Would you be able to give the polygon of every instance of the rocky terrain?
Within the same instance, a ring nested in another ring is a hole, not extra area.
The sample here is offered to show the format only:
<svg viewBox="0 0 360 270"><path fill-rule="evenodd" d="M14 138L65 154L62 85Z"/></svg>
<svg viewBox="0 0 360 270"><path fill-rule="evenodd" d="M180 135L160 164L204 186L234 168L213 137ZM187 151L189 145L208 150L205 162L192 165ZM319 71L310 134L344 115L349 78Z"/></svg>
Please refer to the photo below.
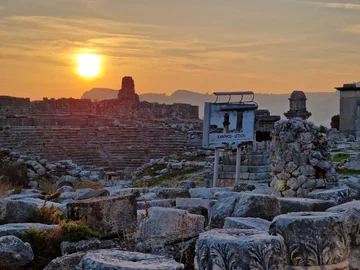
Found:
<svg viewBox="0 0 360 270"><path fill-rule="evenodd" d="M334 173L333 169L350 170L354 164L354 155L340 157L330 151L334 144L312 124L298 119L288 121L278 122L275 128L269 152L264 153L264 161L271 161L273 180L271 187L261 180L244 181L229 187L207 187L207 177L211 179L214 151L205 149L186 150L182 153L152 160L133 171L131 179L125 180L110 179L111 174L95 167L80 166L69 160L50 162L41 158L1 149L0 214L0 269L193 269L360 269L360 177ZM261 158L261 152L266 148L260 148L258 144L256 151L252 148L250 156L243 155L245 159ZM221 162L231 159L231 152L225 152ZM260 167L247 165L248 169L269 168L261 163ZM292 183L304 182L296 188ZM300 187L307 192L299 192Z"/></svg>

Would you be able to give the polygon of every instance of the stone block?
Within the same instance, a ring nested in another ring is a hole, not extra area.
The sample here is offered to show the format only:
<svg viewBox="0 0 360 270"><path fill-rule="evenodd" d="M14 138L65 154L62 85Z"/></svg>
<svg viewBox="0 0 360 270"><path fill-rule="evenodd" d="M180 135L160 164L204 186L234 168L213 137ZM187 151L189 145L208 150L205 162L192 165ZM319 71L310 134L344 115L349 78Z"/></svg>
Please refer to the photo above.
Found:
<svg viewBox="0 0 360 270"><path fill-rule="evenodd" d="M79 201L67 205L68 215L71 220L80 220L99 233L101 237L107 237L114 236L131 231L136 227L137 219L136 201L135 196L131 194L126 195L98 198Z"/></svg>
<svg viewBox="0 0 360 270"><path fill-rule="evenodd" d="M174 207L175 205L175 200L173 199L164 199L160 200L155 200L143 202L144 201L137 202L137 209L140 210L152 207Z"/></svg>
<svg viewBox="0 0 360 270"><path fill-rule="evenodd" d="M213 199L214 197L214 195L210 188L193 188L189 190L189 191L191 198L196 198L209 199Z"/></svg>
<svg viewBox="0 0 360 270"><path fill-rule="evenodd" d="M277 236L271 236L264 232L253 230L225 229L216 229L200 234L196 247L195 269L240 269L244 270L263 269L267 269L282 270L285 260L285 251L283 248L283 241L281 237Z"/></svg>
<svg viewBox="0 0 360 270"><path fill-rule="evenodd" d="M336 202L338 204L342 204L350 201L351 199L351 192L349 188L347 187L336 187L338 188L334 188L326 190L319 190L312 192L308 193L308 198L324 200L332 200Z"/></svg>
<svg viewBox="0 0 360 270"><path fill-rule="evenodd" d="M224 224L225 218L231 215L234 209L235 205L241 196L242 193L232 192L226 192L219 197L217 201L211 209L210 220L210 225L213 227L222 227Z"/></svg>
<svg viewBox="0 0 360 270"><path fill-rule="evenodd" d="M173 270L184 269L184 266L172 259L167 258L162 256L133 252L114 250L97 250L99 251L89 253L84 256L79 265L79 269L93 270L97 269L106 270L137 270L141 269L148 270L155 270L166 269Z"/></svg>
<svg viewBox="0 0 360 270"><path fill-rule="evenodd" d="M24 243L18 238L14 236L4 236L0 238L0 269L20 269L34 260L34 256L33 252L29 243Z"/></svg>
<svg viewBox="0 0 360 270"><path fill-rule="evenodd" d="M272 195L268 195L251 193L239 193L241 194L235 205L235 207L231 215L233 217L256 217L272 221L272 219L276 216L280 214L280 206L277 197Z"/></svg>
<svg viewBox="0 0 360 270"><path fill-rule="evenodd" d="M180 198L189 198L190 196L189 190L185 189L171 188L159 188L156 193L158 198L161 199L174 199L179 197Z"/></svg>
<svg viewBox="0 0 360 270"><path fill-rule="evenodd" d="M342 214L323 212L300 212L281 215L275 218L270 226L269 234L282 236L285 242L287 253L286 269L305 269L319 269L338 269L344 270L348 268L349 243L345 223L345 218Z"/></svg>
<svg viewBox="0 0 360 270"><path fill-rule="evenodd" d="M95 198L99 197L103 197L110 196L110 192L108 190L104 189L99 189L101 190L95 190L87 192L81 195L76 199L79 200L83 200Z"/></svg>
<svg viewBox="0 0 360 270"><path fill-rule="evenodd" d="M8 224L0 225L0 237L5 236L12 235L17 237L21 237L22 234L28 231L32 228L49 231L53 229L58 229L60 225L49 225L37 223L10 223Z"/></svg>
<svg viewBox="0 0 360 270"><path fill-rule="evenodd" d="M37 204L33 202L24 201L20 200L0 199L0 224L13 223L21 223L28 222L33 213L37 208Z"/></svg>
<svg viewBox="0 0 360 270"><path fill-rule="evenodd" d="M145 241L149 239L162 239L171 240L188 238L198 236L204 229L205 217L203 216L191 214L184 210L169 208L151 207L148 212L148 217L141 219L137 233L137 238L141 241Z"/></svg>
<svg viewBox="0 0 360 270"><path fill-rule="evenodd" d="M336 201L326 200L321 200L302 198L278 198L280 204L280 208L281 214L286 214L292 212L322 212L327 210L327 209L336 205Z"/></svg>
<svg viewBox="0 0 360 270"><path fill-rule="evenodd" d="M79 252L86 252L90 250L102 249L101 248L101 241L97 239L93 239L91 240L84 240L77 242L62 242L60 246L62 256Z"/></svg>
<svg viewBox="0 0 360 270"><path fill-rule="evenodd" d="M57 258L51 261L44 269L45 270L72 270L77 269L78 264L79 264L86 253L84 252L79 252L77 253L71 254L60 257Z"/></svg>
<svg viewBox="0 0 360 270"><path fill-rule="evenodd" d="M215 204L215 202L214 200L198 198L177 198L176 201L176 206L179 207L196 207L200 206L205 208L208 209L214 204Z"/></svg>
<svg viewBox="0 0 360 270"><path fill-rule="evenodd" d="M268 232L271 222L263 219L257 218L252 218L232 217L226 217L225 219L224 228L227 229L251 229Z"/></svg>

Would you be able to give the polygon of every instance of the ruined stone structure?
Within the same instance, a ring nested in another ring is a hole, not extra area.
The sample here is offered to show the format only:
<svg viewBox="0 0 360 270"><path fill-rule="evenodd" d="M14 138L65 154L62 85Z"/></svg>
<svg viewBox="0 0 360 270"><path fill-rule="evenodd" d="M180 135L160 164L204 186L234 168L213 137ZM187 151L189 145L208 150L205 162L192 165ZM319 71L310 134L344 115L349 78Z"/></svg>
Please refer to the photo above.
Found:
<svg viewBox="0 0 360 270"><path fill-rule="evenodd" d="M160 118L185 119L197 120L199 116L198 106L193 106L189 104L176 104L170 105L145 102L140 102L139 97L135 92L135 87L134 80L130 77L124 77L122 81L122 87L119 91L118 98L110 100L96 101L69 98L53 99L43 98L43 101L31 101L27 98L19 98L4 96L0 96L0 126L8 125L15 126L101 126L101 122L107 124L110 120L115 118L126 119L133 119L152 120Z"/></svg>
<svg viewBox="0 0 360 270"><path fill-rule="evenodd" d="M135 92L135 88L134 79L133 81L132 77L123 77L122 82L122 86L118 94L118 98L121 103L127 103L133 105L139 105L140 102L139 97Z"/></svg>
<svg viewBox="0 0 360 270"><path fill-rule="evenodd" d="M332 183L337 181L336 171L332 163L327 139L325 134L320 133L318 128L311 123L297 118L286 121L280 121L276 123L271 144L271 158L273 177L271 185L275 194L285 197L306 197L312 191L318 189L325 188Z"/></svg>
<svg viewBox="0 0 360 270"><path fill-rule="evenodd" d="M302 91L293 91L289 99L290 103L290 108L288 112L284 113L285 117L288 119L292 119L298 117L304 120L308 119L311 115L311 113L307 111L306 106L306 101L307 99L304 92Z"/></svg>
<svg viewBox="0 0 360 270"><path fill-rule="evenodd" d="M339 87L335 88L340 92L340 130L343 135L347 136L352 135L356 137L356 138L360 138L360 82L358 83L348 84L344 84L343 87Z"/></svg>
<svg viewBox="0 0 360 270"><path fill-rule="evenodd" d="M0 96L0 146L26 154L39 156L52 161L71 159L80 165L93 165L116 170L135 169L153 158L159 158L173 154L180 154L189 147L196 147L201 145L201 134L195 133L194 126L198 129L202 122L198 119L198 107L187 104L176 104L170 105L145 102L140 102L139 97L136 93L134 81L131 77L124 77L117 99L94 102L90 100L72 99L51 99L45 98L41 101L30 101L30 99Z"/></svg>

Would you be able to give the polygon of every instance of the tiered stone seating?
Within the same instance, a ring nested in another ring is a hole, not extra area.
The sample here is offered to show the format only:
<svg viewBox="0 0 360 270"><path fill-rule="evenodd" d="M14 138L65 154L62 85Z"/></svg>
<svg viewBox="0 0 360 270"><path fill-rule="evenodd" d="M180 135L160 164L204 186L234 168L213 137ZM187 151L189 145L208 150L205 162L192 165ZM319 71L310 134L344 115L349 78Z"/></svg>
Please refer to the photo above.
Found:
<svg viewBox="0 0 360 270"><path fill-rule="evenodd" d="M34 154L55 162L64 159L71 159L75 162L81 165L94 165L102 167L107 167L118 170L122 170L126 168L135 168L140 166L152 158L158 158L182 152L188 143L187 138L187 133L174 129L161 127L157 128L116 127L96 128L42 127L13 127L0 132L0 147L8 148L14 151L18 151L23 154Z"/></svg>

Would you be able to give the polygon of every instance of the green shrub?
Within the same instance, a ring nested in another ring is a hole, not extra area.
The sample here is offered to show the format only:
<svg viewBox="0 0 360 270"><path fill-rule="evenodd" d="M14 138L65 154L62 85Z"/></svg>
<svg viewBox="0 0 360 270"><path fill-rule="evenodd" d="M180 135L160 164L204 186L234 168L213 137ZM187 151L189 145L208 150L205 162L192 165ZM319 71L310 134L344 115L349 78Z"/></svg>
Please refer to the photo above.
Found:
<svg viewBox="0 0 360 270"><path fill-rule="evenodd" d="M48 231L31 228L28 232L22 233L21 240L30 244L34 253L34 257L35 257L34 261L31 266L34 270L40 269L44 269L44 268L51 260L61 256L61 252L60 245L62 241L62 234L61 229L53 229Z"/></svg>
<svg viewBox="0 0 360 270"><path fill-rule="evenodd" d="M98 238L98 234L85 225L78 221L77 222L69 221L70 222L61 221L59 229L53 229L48 231L31 228L29 231L22 234L21 239L25 242L29 242L34 252L35 260L31 266L33 270L42 269L52 260L62 255L60 247L61 242L65 241L76 242L83 240L87 240L91 239Z"/></svg>
<svg viewBox="0 0 360 270"><path fill-rule="evenodd" d="M61 227L63 235L63 241L73 242L77 242L83 240L88 240L96 238L99 238L99 234L92 230L87 226L83 224L79 221L71 221L62 224Z"/></svg>
<svg viewBox="0 0 360 270"><path fill-rule="evenodd" d="M334 162L340 162L352 156L349 154L340 153L335 155L334 156L332 160Z"/></svg>
<svg viewBox="0 0 360 270"><path fill-rule="evenodd" d="M31 217L30 218L30 222L37 223L46 224L50 225L53 224L59 224L61 221L66 219L64 215L58 208L53 205L49 206L51 207L46 207L46 201L43 206L39 208L39 207L33 212Z"/></svg>

